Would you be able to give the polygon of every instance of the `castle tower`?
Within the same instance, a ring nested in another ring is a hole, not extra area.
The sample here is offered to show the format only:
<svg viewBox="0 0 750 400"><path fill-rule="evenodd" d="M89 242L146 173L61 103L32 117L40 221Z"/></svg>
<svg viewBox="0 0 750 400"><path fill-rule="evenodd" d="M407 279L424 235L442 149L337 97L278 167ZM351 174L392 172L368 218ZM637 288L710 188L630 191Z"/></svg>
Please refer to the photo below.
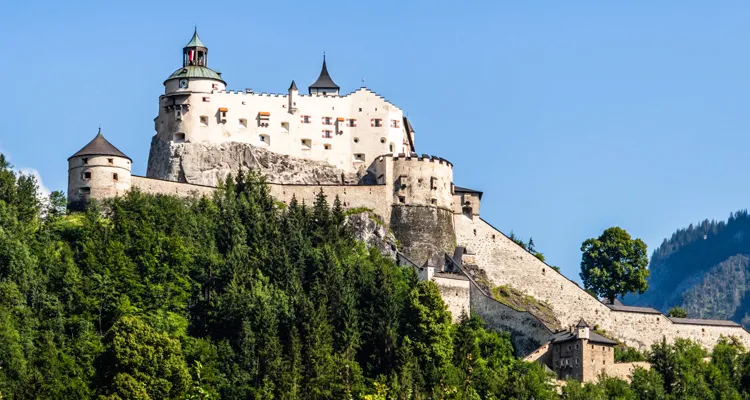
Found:
<svg viewBox="0 0 750 400"><path fill-rule="evenodd" d="M192 66L200 66L207 67L207 57L208 51L207 47L203 44L198 35L196 26L193 36L190 41L183 49L183 67Z"/></svg>
<svg viewBox="0 0 750 400"><path fill-rule="evenodd" d="M309 87L309 94L338 95L340 87L334 83L327 69L326 60L324 54L322 69L320 74L316 81Z"/></svg>
<svg viewBox="0 0 750 400"><path fill-rule="evenodd" d="M297 104L296 104L299 93L298 89L294 80L293 80L288 90L288 107L289 113L294 114L297 110Z"/></svg>
<svg viewBox="0 0 750 400"><path fill-rule="evenodd" d="M67 193L69 206L73 208L79 208L92 199L99 200L124 194L131 188L131 168L132 160L106 140L100 130L94 139L68 159L68 189Z"/></svg>
<svg viewBox="0 0 750 400"><path fill-rule="evenodd" d="M208 68L208 49L199 37L196 29L191 39L183 49L182 60L182 67L170 75L164 82L166 95L174 93L191 93L196 92L209 93L213 91L218 91L225 90L226 84L222 78L220 73Z"/></svg>

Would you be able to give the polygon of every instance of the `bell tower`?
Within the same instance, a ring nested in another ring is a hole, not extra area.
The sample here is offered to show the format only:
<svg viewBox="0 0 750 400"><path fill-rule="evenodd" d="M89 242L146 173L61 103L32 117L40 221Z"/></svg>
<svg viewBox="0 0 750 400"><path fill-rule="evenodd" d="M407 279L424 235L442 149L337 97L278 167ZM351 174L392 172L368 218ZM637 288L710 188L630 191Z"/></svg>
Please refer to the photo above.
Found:
<svg viewBox="0 0 750 400"><path fill-rule="evenodd" d="M207 59L208 49L199 38L196 27L193 35L190 41L183 49L183 67L194 66L198 66L207 67Z"/></svg>

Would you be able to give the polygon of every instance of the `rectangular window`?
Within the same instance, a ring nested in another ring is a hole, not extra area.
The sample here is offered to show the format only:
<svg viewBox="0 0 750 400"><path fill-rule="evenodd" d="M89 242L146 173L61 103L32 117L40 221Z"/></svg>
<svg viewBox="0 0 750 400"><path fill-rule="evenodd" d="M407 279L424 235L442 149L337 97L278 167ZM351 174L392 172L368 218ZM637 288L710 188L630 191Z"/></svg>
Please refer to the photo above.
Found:
<svg viewBox="0 0 750 400"><path fill-rule="evenodd" d="M90 187L83 187L79 189L79 193L82 194L87 195L91 193Z"/></svg>
<svg viewBox="0 0 750 400"><path fill-rule="evenodd" d="M361 153L358 153L354 154L354 161L357 162L364 162L365 160L365 154Z"/></svg>
<svg viewBox="0 0 750 400"><path fill-rule="evenodd" d="M182 111L180 110L175 110L175 119L177 120L181 120L182 118Z"/></svg>
<svg viewBox="0 0 750 400"><path fill-rule="evenodd" d="M87 165L88 163L88 158L82 158L82 161L83 165Z"/></svg>
<svg viewBox="0 0 750 400"><path fill-rule="evenodd" d="M332 118L330 117L322 117L322 123L325 125L332 125Z"/></svg>
<svg viewBox="0 0 750 400"><path fill-rule="evenodd" d="M311 119L312 118L308 115L302 115L301 118L301 122L305 124L309 124Z"/></svg>
<svg viewBox="0 0 750 400"><path fill-rule="evenodd" d="M348 119L348 123L347 126L350 127L356 127L356 119Z"/></svg>
<svg viewBox="0 0 750 400"><path fill-rule="evenodd" d="M117 173L113 173L113 179L114 181L118 181L118 175Z"/></svg>
<svg viewBox="0 0 750 400"><path fill-rule="evenodd" d="M203 97L202 100L204 102L210 102L210 98L208 97Z"/></svg>
<svg viewBox="0 0 750 400"><path fill-rule="evenodd" d="M288 133L289 129L289 122L281 122L281 126L282 130Z"/></svg>
<svg viewBox="0 0 750 400"><path fill-rule="evenodd" d="M311 149L311 140L309 139L301 139L301 145L303 150L307 150Z"/></svg>
<svg viewBox="0 0 750 400"><path fill-rule="evenodd" d="M244 128L247 128L247 119L242 118L244 119L239 119L240 126Z"/></svg>
<svg viewBox="0 0 750 400"><path fill-rule="evenodd" d="M90 179L91 177L91 172L84 172L83 174L83 178L86 179Z"/></svg>
<svg viewBox="0 0 750 400"><path fill-rule="evenodd" d="M391 120L391 127L395 128L399 128L400 127L399 122L399 120Z"/></svg>
<svg viewBox="0 0 750 400"><path fill-rule="evenodd" d="M208 116L200 116L200 122L201 126L208 126Z"/></svg>
<svg viewBox="0 0 750 400"><path fill-rule="evenodd" d="M373 126L376 127L381 127L382 125L382 119L377 118L373 120Z"/></svg>
<svg viewBox="0 0 750 400"><path fill-rule="evenodd" d="M323 130L322 138L332 138L332 131L330 130Z"/></svg>
<svg viewBox="0 0 750 400"><path fill-rule="evenodd" d="M108 158L107 161L108 159L108 164L111 165L113 165L113 158Z"/></svg>
<svg viewBox="0 0 750 400"><path fill-rule="evenodd" d="M332 147L331 144L324 144L324 149L327 150L331 150Z"/></svg>

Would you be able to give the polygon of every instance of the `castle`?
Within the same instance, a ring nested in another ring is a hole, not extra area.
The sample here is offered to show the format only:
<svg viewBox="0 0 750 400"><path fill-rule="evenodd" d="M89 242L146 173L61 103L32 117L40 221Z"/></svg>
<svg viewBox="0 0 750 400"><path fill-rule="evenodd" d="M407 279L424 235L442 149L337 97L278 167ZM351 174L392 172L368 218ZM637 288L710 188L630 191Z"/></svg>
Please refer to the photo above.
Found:
<svg viewBox="0 0 750 400"><path fill-rule="evenodd" d="M132 160L107 141L100 131L93 140L68 159L68 200L72 208L84 202L120 196L134 188L145 192L181 195L209 195L226 175L242 168L254 168L266 177L271 195L286 203L293 197L311 204L320 189L330 197L338 196L345 208L367 208L384 220L399 243L398 262L417 268L420 278L434 280L455 319L469 309L483 317L490 327L510 332L518 355L533 356L554 368L554 358L547 353L562 329L587 319L614 340L642 350L663 339L690 338L710 349L722 336L734 336L750 348L750 333L734 322L672 318L649 308L604 303L543 262L534 257L480 217L482 192L453 185L453 164L439 157L415 153L415 131L401 109L365 87L343 96L330 75L324 58L320 77L301 95L294 80L285 94L228 91L222 75L208 67L208 49L196 32L182 51L182 66L164 80L165 93L160 97L146 176L132 175ZM548 305L557 323L551 323L532 311L502 303L493 297L492 287L509 286ZM574 376L587 377L587 371L578 371Z"/></svg>

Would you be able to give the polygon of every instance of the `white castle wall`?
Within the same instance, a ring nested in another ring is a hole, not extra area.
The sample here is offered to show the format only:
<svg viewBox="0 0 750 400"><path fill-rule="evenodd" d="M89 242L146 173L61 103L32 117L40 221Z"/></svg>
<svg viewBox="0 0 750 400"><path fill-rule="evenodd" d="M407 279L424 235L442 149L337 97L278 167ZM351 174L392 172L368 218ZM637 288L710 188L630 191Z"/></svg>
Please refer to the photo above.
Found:
<svg viewBox="0 0 750 400"><path fill-rule="evenodd" d="M460 275L446 274L436 274L431 278L438 286L441 296L448 309L451 313L453 322L458 322L462 312L469 316L470 310L470 281L466 278Z"/></svg>
<svg viewBox="0 0 750 400"><path fill-rule="evenodd" d="M326 161L335 166L350 171L367 167L377 156L388 153L409 152L408 137L404 126L403 111L369 89L363 88L344 96L302 95L295 91L283 95L262 93L226 92L222 83L214 80L190 78L188 89L179 89L177 78L166 82L166 95L159 98L159 114L155 120L156 138L162 141L177 141L222 143L231 141L242 142L264 147L271 151L300 158ZM324 130L330 131L331 138L324 138ZM354 119L356 126L349 127L349 119ZM380 119L381 126L374 126L374 119ZM324 124L324 117L330 117L330 125ZM201 123L201 116L206 117L206 124ZM304 122L304 116L309 116L309 123ZM303 145L303 140L309 141L309 145ZM364 155L364 161L360 159L359 154ZM290 107L297 109L290 113Z"/></svg>
<svg viewBox="0 0 750 400"><path fill-rule="evenodd" d="M682 324L674 323L664 315L635 312L614 311L583 290L579 286L545 264L516 244L499 231L480 218L471 219L461 215L455 215L455 222L457 241L459 245L467 247L467 251L474 253L474 263L486 271L488 277L494 285L509 285L538 299L549 303L556 316L564 326L574 325L581 317L592 324L596 324L614 338L636 348L643 350L665 337L669 342L679 337L692 339L707 348L712 348L722 336L734 336L741 340L747 348L750 344L750 333L738 326L725 326Z"/></svg>
<svg viewBox="0 0 750 400"><path fill-rule="evenodd" d="M131 161L125 158L112 156L80 156L70 158L68 162L68 183L67 198L70 203L86 201L90 198L96 199L113 197L121 195L128 191L131 186ZM90 174L90 178L86 178L86 173Z"/></svg>

